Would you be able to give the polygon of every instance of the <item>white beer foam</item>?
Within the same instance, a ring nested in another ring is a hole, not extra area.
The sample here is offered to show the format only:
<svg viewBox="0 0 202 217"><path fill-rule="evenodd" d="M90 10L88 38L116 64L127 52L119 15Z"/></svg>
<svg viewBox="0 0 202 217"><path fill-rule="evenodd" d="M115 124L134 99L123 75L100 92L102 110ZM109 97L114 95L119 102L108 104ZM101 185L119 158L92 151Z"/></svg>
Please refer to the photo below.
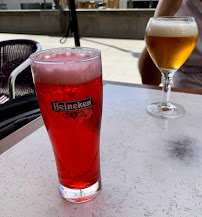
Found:
<svg viewBox="0 0 202 217"><path fill-rule="evenodd" d="M166 20L167 21L151 20L153 21L149 23L147 29L147 35L150 36L169 37L187 37L194 36L198 35L198 28L196 23L195 22L191 22L187 23L177 20L170 21Z"/></svg>
<svg viewBox="0 0 202 217"><path fill-rule="evenodd" d="M101 76L102 72L101 63L101 58L98 50L82 49L57 49L52 51L48 51L41 52L33 57L31 57L31 64L34 76L35 82L50 84L60 84L65 85L65 84L69 85L76 84L85 83L94 79Z"/></svg>

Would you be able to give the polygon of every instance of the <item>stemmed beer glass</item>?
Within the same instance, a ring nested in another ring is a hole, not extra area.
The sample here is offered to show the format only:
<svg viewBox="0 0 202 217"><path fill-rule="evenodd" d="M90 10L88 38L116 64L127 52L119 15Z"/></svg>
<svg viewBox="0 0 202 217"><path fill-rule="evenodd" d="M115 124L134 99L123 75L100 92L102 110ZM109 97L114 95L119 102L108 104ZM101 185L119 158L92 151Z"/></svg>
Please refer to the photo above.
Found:
<svg viewBox="0 0 202 217"><path fill-rule="evenodd" d="M184 63L188 58L192 52L196 44L198 36L198 29L196 21L193 17L152 17L149 21L146 28L146 33L145 37L146 45L148 51L154 63L160 71L162 75L163 95L162 102L154 103L147 107L147 112L151 115L156 117L171 118L176 118L181 117L184 113L184 109L182 106L175 104L171 104L169 100L170 96L172 82L172 78L174 74Z"/></svg>

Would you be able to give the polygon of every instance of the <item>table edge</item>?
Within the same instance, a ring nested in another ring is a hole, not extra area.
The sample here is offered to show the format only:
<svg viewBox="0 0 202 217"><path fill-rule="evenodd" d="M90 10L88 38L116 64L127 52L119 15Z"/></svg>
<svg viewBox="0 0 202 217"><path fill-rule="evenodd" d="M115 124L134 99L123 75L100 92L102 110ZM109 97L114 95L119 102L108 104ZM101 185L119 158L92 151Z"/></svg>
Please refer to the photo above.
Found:
<svg viewBox="0 0 202 217"><path fill-rule="evenodd" d="M111 81L103 81L103 85L111 84L112 85L117 85L124 86L135 87L140 88L151 89L162 90L162 87L157 86L153 85L138 84L130 83L121 82ZM179 92L188 93L202 95L202 90L187 89L183 88L172 88L172 92Z"/></svg>
<svg viewBox="0 0 202 217"><path fill-rule="evenodd" d="M1 154L25 138L38 129L44 125L44 123L42 118L41 116L36 119L19 129L8 136L1 140L0 141L0 154ZM104 80L103 82L103 86L108 85L106 84L124 86L135 87L139 88L152 89L161 90L161 87L157 86L151 85L138 84L121 82L111 81ZM172 88L172 91L177 92L183 92L187 93L196 94L202 95L202 90L182 89L176 88Z"/></svg>
<svg viewBox="0 0 202 217"><path fill-rule="evenodd" d="M0 155L4 152L6 151L25 138L31 134L44 125L44 123L41 115L40 117L39 117L28 124L19 129L6 137L4 139L0 140Z"/></svg>

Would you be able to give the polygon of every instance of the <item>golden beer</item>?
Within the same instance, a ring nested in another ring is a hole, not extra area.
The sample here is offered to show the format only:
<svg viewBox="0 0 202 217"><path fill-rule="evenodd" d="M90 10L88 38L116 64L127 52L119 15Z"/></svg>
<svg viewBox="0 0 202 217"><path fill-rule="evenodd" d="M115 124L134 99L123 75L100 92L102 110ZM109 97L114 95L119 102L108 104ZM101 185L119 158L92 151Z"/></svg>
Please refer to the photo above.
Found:
<svg viewBox="0 0 202 217"><path fill-rule="evenodd" d="M198 32L197 27L194 23L191 27L187 25L179 23L172 23L167 22L163 23L153 22L152 25L145 38L148 51L153 61L158 68L166 70L176 70L180 68L188 58L192 52L195 47L198 36Z"/></svg>
<svg viewBox="0 0 202 217"><path fill-rule="evenodd" d="M172 16L168 17L152 17L149 21L146 28L146 33L145 37L146 45L148 51L154 63L158 68L161 73L162 77L162 87L163 93L161 102L153 103L147 106L147 113L155 117L168 118L178 118L182 116L185 111L183 107L177 104L170 102L170 97L172 82L172 78L174 74L184 63L188 58L194 49L197 41L198 35L198 27L194 17L175 17Z"/></svg>
<svg viewBox="0 0 202 217"><path fill-rule="evenodd" d="M151 57L158 68L165 69L179 69L188 58L192 52L194 48L197 41L198 36L196 34L195 36L185 37L168 37L148 36L146 37L146 41L149 52Z"/></svg>
<svg viewBox="0 0 202 217"><path fill-rule="evenodd" d="M84 4L84 8L89 9L91 8L90 1L85 1Z"/></svg>
<svg viewBox="0 0 202 217"><path fill-rule="evenodd" d="M113 8L114 7L113 4L113 0L108 0L108 8Z"/></svg>

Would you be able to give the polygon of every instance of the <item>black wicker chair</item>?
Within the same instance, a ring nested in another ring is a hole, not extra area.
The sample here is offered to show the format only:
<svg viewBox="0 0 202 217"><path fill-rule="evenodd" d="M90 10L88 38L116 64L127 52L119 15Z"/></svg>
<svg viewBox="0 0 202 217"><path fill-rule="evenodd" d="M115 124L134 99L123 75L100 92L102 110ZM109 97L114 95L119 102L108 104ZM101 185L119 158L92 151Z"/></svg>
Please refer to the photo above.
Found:
<svg viewBox="0 0 202 217"><path fill-rule="evenodd" d="M38 42L30 40L11 40L0 42L0 140L7 136L16 130L33 120L41 115L37 99L34 88L34 85L31 72L29 56L33 53L41 50L41 46Z"/></svg>
<svg viewBox="0 0 202 217"><path fill-rule="evenodd" d="M41 44L35 41L31 40L18 39L20 40L15 40L1 41L0 44L0 97L3 96L9 97L9 99L13 99L29 93L34 93L34 86L32 77L31 73L29 56L33 53L37 51L41 51Z"/></svg>

